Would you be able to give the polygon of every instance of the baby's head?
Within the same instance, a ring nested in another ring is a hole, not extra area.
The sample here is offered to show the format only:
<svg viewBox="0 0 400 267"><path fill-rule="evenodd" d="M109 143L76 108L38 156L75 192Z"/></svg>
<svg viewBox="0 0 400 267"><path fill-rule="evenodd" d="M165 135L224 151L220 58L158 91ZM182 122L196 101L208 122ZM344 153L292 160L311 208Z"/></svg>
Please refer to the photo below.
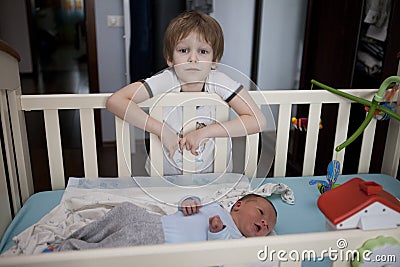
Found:
<svg viewBox="0 0 400 267"><path fill-rule="evenodd" d="M189 34L194 33L198 34L199 38L207 42L213 50L213 62L219 62L224 52L224 41L223 32L219 24L215 19L208 15L197 11L187 11L174 18L170 23L165 33L164 42L164 57L166 61L172 61L174 51L178 42L186 38Z"/></svg>
<svg viewBox="0 0 400 267"><path fill-rule="evenodd" d="M277 219L277 212L275 208L271 202L267 199L259 195L255 194L248 194L237 201L234 205L231 210L231 215L235 223L239 230L244 236L248 237L265 236L269 234L273 229L276 223Z"/></svg>

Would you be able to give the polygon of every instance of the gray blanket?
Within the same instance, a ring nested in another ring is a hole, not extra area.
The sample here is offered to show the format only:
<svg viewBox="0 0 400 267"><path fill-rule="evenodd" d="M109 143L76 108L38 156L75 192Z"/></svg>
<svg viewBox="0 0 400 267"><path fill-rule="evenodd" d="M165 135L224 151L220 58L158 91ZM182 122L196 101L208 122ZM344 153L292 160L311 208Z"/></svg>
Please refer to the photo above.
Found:
<svg viewBox="0 0 400 267"><path fill-rule="evenodd" d="M160 215L151 214L144 209L128 202L125 202L120 205L113 208L101 219L93 222L79 229L66 239L58 244L53 244L56 250L60 251L71 250L77 250L99 248L105 248L127 246L147 245L164 243L164 235Z"/></svg>

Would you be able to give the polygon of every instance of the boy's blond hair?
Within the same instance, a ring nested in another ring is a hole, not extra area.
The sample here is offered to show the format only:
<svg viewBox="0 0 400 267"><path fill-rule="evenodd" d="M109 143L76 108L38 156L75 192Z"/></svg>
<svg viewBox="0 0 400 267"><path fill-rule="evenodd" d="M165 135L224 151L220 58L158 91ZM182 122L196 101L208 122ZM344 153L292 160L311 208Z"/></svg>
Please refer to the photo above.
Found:
<svg viewBox="0 0 400 267"><path fill-rule="evenodd" d="M198 11L187 11L174 18L170 23L165 33L164 42L164 47L163 51L164 57L167 61L172 61L174 50L177 43L188 36L191 32L195 32L208 43L209 43L213 50L213 61L218 62L222 57L224 50L224 41L223 32L219 24L215 19L208 15Z"/></svg>

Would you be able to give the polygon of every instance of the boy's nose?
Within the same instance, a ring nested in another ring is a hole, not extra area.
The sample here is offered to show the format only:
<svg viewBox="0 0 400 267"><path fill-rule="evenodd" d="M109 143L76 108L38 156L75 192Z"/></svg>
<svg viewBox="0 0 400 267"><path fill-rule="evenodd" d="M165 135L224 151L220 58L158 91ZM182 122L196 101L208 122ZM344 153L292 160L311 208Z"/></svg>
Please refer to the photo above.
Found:
<svg viewBox="0 0 400 267"><path fill-rule="evenodd" d="M191 52L189 56L189 62L192 63L197 63L198 61L198 60L197 56L195 52Z"/></svg>

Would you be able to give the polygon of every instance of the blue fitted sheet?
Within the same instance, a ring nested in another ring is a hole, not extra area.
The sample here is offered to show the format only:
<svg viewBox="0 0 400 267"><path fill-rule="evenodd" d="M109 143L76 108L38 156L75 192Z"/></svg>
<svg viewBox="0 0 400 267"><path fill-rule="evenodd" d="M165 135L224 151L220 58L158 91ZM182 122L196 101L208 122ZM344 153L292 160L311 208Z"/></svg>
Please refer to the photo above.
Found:
<svg viewBox="0 0 400 267"><path fill-rule="evenodd" d="M280 200L280 195L274 195L269 198L274 204L278 212L278 217L275 229L278 235L283 234L308 233L311 232L321 232L326 231L325 217L318 207L317 202L320 193L316 185L311 186L307 183L312 179L326 180L325 176L311 176L307 177L270 178L266 181L273 183L283 183L289 186L294 191L295 201L295 205L289 205ZM353 178L358 177L366 181L374 181L383 186L383 189L400 199L400 181L397 180L390 176L382 174L358 174L354 175L340 175L337 180L337 184L341 184Z"/></svg>
<svg viewBox="0 0 400 267"><path fill-rule="evenodd" d="M40 220L44 216L60 203L64 190L57 190L53 191L49 191L41 192L34 194L26 201L9 226L3 236L0 243L0 253L4 252L14 245L12 238L20 233L24 230Z"/></svg>
<svg viewBox="0 0 400 267"><path fill-rule="evenodd" d="M278 212L278 221L275 230L278 235L285 234L316 232L321 232L325 231L325 217L319 210L317 206L317 200L320 195L317 186L311 186L307 183L312 179L325 179L324 176L310 177L299 177L273 178L263 179L263 183L283 183L289 186L293 190L295 197L295 205L290 205L284 202L280 199L280 195L273 195L269 198L274 204ZM12 237L18 234L41 219L46 214L59 204L63 194L63 190L35 193L26 202L12 222L3 236L0 245L0 253L4 252L13 245ZM398 198L400 198L400 181L397 180L387 175L379 174L359 174L355 175L340 175L336 183L343 183L355 177L368 181L374 181L382 185L384 189ZM251 184L259 184L260 180L254 179Z"/></svg>

